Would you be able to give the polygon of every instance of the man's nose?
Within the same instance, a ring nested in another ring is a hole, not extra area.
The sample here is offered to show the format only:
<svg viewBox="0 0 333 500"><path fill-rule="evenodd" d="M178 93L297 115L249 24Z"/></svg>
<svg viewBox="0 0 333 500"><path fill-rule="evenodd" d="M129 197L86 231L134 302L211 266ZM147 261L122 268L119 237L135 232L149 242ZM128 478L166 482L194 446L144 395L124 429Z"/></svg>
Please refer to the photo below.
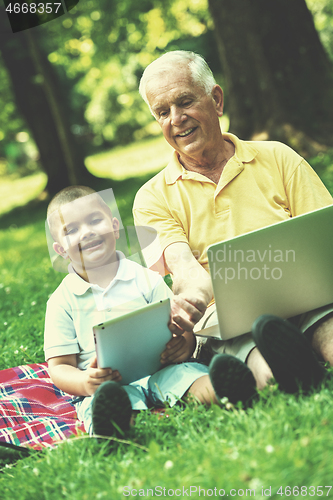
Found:
<svg viewBox="0 0 333 500"><path fill-rule="evenodd" d="M175 126L179 126L182 122L186 120L186 116L182 108L180 108L176 106L173 107L172 106L170 111L171 115L171 124Z"/></svg>

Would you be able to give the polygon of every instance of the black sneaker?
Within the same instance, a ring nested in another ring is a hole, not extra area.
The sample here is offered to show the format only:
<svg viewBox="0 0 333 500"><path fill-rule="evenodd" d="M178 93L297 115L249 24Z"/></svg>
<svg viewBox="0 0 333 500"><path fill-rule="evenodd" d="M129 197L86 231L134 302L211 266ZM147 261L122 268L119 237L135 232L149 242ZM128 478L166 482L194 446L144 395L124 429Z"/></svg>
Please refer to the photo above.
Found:
<svg viewBox="0 0 333 500"><path fill-rule="evenodd" d="M233 404L235 404L240 401L245 407L250 406L257 394L256 386L256 382L252 373L248 366L236 357L226 354L220 354L214 356L209 366L209 375L216 395L221 399L225 397Z"/></svg>
<svg viewBox="0 0 333 500"><path fill-rule="evenodd" d="M293 325L288 321L272 315L261 315L254 323L252 329L252 335L260 352L270 367L277 383L282 390L288 393L295 393L299 391L308 392L312 387L316 387L322 382L326 375L326 371L318 361L307 338Z"/></svg>
<svg viewBox="0 0 333 500"><path fill-rule="evenodd" d="M92 404L92 421L94 434L104 436L122 435L129 430L132 411L131 404L127 393L124 388L114 381L107 381L100 385L96 391L94 397Z"/></svg>

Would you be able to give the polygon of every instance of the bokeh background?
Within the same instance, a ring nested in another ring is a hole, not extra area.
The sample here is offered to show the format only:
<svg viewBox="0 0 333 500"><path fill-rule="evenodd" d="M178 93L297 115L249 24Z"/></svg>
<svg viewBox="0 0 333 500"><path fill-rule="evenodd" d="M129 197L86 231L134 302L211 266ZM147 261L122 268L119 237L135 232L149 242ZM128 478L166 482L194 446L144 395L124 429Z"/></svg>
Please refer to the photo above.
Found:
<svg viewBox="0 0 333 500"><path fill-rule="evenodd" d="M219 83L225 89L225 114L221 128L234 132L242 139L278 139L290 145L308 158L316 158L333 145L333 0L253 0L122 0L80 0L77 6L65 15L41 26L13 34L2 5L0 5L0 212L5 212L37 196L46 198L69 184L94 182L93 176L122 179L155 172L166 164L170 151L160 136L160 130L138 93L138 82L145 66L166 51L177 49L193 50L202 54L208 61ZM17 182L24 177L25 183Z"/></svg>

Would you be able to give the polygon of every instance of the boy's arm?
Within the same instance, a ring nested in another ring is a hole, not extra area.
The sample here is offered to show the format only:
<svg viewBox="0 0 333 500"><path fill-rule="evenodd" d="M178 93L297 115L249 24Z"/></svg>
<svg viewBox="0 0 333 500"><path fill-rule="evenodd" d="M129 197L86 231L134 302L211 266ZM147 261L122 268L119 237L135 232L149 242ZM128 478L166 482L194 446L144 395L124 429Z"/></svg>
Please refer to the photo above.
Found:
<svg viewBox="0 0 333 500"><path fill-rule="evenodd" d="M71 355L58 356L49 359L48 363L50 375L53 382L58 388L70 394L77 396L91 396L103 382L110 380L119 381L121 380L121 376L117 370L113 371L109 368L102 369L97 367L97 357L92 358L87 369L85 370L80 370L77 366L77 357L76 353Z"/></svg>

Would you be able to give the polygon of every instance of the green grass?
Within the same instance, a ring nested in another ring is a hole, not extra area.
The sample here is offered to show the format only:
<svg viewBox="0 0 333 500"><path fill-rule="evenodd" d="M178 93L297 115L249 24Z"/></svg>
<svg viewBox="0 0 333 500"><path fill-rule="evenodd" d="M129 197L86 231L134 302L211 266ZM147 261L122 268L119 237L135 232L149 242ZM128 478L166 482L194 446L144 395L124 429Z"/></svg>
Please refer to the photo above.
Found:
<svg viewBox="0 0 333 500"><path fill-rule="evenodd" d="M29 176L21 178L15 174L8 176L1 176L0 191L0 214L9 211L18 206L23 206L38 196L45 187L47 181L47 177L42 171Z"/></svg>
<svg viewBox="0 0 333 500"><path fill-rule="evenodd" d="M323 487L323 498L333 498L333 489L328 493L326 486L333 485L333 413L332 382L308 397L283 395L276 387L262 395L259 403L247 411L214 407L210 409L188 405L183 412L172 408L164 417L142 411L137 417L135 429L125 442L98 442L85 436L62 443L57 448L35 453L10 465L11 459L1 459L0 498L5 500L84 499L124 499L125 487L137 489L137 497L149 499L153 495L146 489L153 489L154 496L168 497L168 490L174 490L174 496L197 498L215 496L214 491L225 490L225 496L246 497L246 490L255 490L255 498L268 498L268 493L262 497L262 489L272 488L272 498L285 498L290 491L285 487L308 487L298 496L296 488L290 498L314 498L309 486ZM0 354L0 369L27 363L43 361L43 327L46 301L64 276L51 269L44 231L46 203L42 201L24 208L11 209L3 199L0 220L0 341L2 348ZM101 181L101 188L113 186L124 224L131 224L131 207L135 193L149 175L140 170L141 177L124 180ZM326 154L311 161L328 187L333 193L333 154ZM32 178L16 179L12 185L15 192L15 182L19 182L23 192L32 191ZM286 495L277 494L281 485ZM200 487L202 491L200 496L194 489ZM37 192L44 187L35 185ZM130 498L135 496L134 489Z"/></svg>
<svg viewBox="0 0 333 500"><path fill-rule="evenodd" d="M165 140L162 135L159 137L131 144L125 148L123 147L118 147L110 151L105 152L92 156L86 158L85 163L89 171L94 175L100 177L110 177L115 180L122 180L140 175L153 174L162 169L168 162L172 152L172 148Z"/></svg>
<svg viewBox="0 0 333 500"><path fill-rule="evenodd" d="M136 489L138 497L149 498L148 488L158 492L160 488L192 492L192 498L199 498L194 488L206 490L225 490L226 494L237 496L233 490L255 490L255 496L261 498L262 489L272 488L272 494L277 492L280 487L307 487L310 494L310 486L328 486L332 484L332 466L333 436L331 430L333 416L332 385L308 397L285 396L275 390L262 399L253 409L228 411L215 406L211 408L189 406L182 413L171 409L166 417L160 418L156 415L143 412L137 417L136 429L126 443L102 443L82 438L61 444L56 448L19 461L15 467L5 469L0 480L1 498L10 499L17 497L21 500L70 498L71 500L124 498L123 493ZM283 498L277 494L270 498Z"/></svg>

